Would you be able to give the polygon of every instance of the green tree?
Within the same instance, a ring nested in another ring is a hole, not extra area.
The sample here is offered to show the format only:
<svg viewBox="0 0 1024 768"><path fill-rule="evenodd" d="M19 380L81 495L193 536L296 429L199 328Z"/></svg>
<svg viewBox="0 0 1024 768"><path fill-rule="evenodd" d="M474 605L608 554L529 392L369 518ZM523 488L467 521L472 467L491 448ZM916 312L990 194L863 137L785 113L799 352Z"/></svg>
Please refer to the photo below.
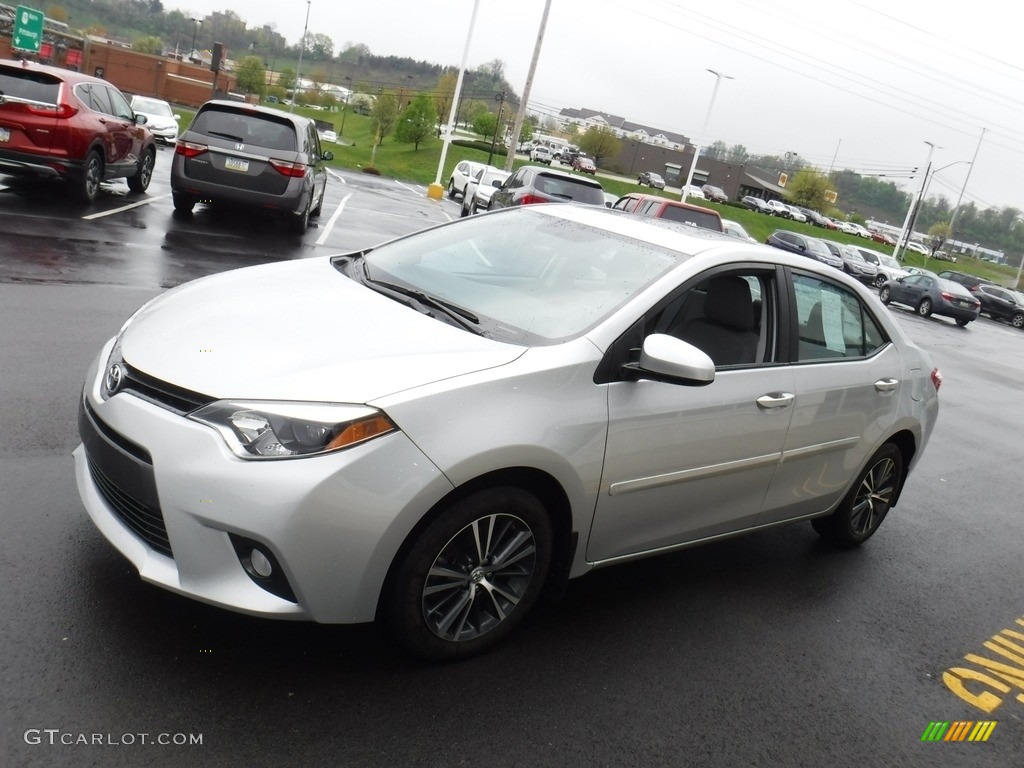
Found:
<svg viewBox="0 0 1024 768"><path fill-rule="evenodd" d="M497 115L488 111L479 111L473 122L473 131L482 136L489 137L493 136L497 128Z"/></svg>
<svg viewBox="0 0 1024 768"><path fill-rule="evenodd" d="M265 71L261 59L257 56L249 55L242 58L238 64L235 71L238 87L242 92L262 95L266 92L265 77Z"/></svg>
<svg viewBox="0 0 1024 768"><path fill-rule="evenodd" d="M826 196L830 189L828 179L824 174L812 169L804 169L797 172L795 176L788 183L787 188L791 202L818 211L824 210L827 202Z"/></svg>
<svg viewBox="0 0 1024 768"><path fill-rule="evenodd" d="M445 121L449 117L454 97L455 87L457 83L457 75L452 72L446 72L439 79L434 91L434 99L436 112L439 117L439 121ZM440 135L440 128L438 128L438 135Z"/></svg>
<svg viewBox="0 0 1024 768"><path fill-rule="evenodd" d="M378 96L371 112L372 129L379 137L378 145L382 143L384 138L394 128L398 115L398 104L396 96L391 93L384 93Z"/></svg>
<svg viewBox="0 0 1024 768"><path fill-rule="evenodd" d="M579 147L589 155L593 157L595 165L600 165L603 160L618 154L621 149L621 142L610 129L593 127L587 130L579 140Z"/></svg>
<svg viewBox="0 0 1024 768"><path fill-rule="evenodd" d="M929 245L933 253L942 248L943 244L950 238L951 232L951 228L949 222L944 221L932 225L928 231Z"/></svg>
<svg viewBox="0 0 1024 768"><path fill-rule="evenodd" d="M289 66L284 66L278 73L276 84L277 85L288 91L292 90L295 86L295 72L293 68Z"/></svg>
<svg viewBox="0 0 1024 768"><path fill-rule="evenodd" d="M532 140L534 132L534 127L531 121L527 120L524 120L520 130L519 141L520 143Z"/></svg>
<svg viewBox="0 0 1024 768"><path fill-rule="evenodd" d="M703 154L708 158L720 161L725 159L728 152L728 146L723 140L717 140L708 147L706 149Z"/></svg>
<svg viewBox="0 0 1024 768"><path fill-rule="evenodd" d="M434 132L437 121L437 116L432 98L425 93L421 93L413 99L402 114L395 131L395 138L400 142L414 144L414 151L418 151L419 144Z"/></svg>
<svg viewBox="0 0 1024 768"><path fill-rule="evenodd" d="M163 42L158 36L144 36L133 41L132 46L133 50L144 53L159 55L163 54Z"/></svg>

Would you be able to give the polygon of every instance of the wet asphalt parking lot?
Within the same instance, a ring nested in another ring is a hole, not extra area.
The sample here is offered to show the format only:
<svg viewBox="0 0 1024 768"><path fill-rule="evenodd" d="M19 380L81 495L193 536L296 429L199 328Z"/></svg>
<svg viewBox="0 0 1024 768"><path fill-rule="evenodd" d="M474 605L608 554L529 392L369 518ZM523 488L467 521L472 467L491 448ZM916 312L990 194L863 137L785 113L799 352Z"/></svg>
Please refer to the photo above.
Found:
<svg viewBox="0 0 1024 768"><path fill-rule="evenodd" d="M0 764L12 766L263 765L421 766L1007 766L1019 764L1024 745L1024 566L1024 404L1024 333L984 318L964 328L894 308L893 313L944 372L939 421L927 451L879 534L860 550L839 552L820 544L809 525L798 524L594 573L572 584L562 602L542 606L510 640L489 654L453 665L427 665L406 657L371 626L339 627L268 621L218 610L146 585L91 525L78 500L73 473L77 399L88 362L135 308L164 289L203 275L252 264L346 252L458 217L457 203L430 201L424 187L350 172L333 172L319 225L300 239L251 216L198 209L191 218L172 215L166 148L147 196L130 196L122 182L109 184L94 207L79 207L54 187L23 185L0 177L0 392L0 635ZM932 721L996 722L986 742L921 742Z"/></svg>

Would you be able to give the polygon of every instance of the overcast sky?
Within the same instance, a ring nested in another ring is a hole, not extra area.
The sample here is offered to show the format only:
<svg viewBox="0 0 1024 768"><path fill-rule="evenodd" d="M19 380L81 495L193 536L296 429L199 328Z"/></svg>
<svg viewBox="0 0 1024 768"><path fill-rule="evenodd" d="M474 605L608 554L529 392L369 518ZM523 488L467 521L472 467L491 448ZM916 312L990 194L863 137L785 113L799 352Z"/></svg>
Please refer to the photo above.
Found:
<svg viewBox="0 0 1024 768"><path fill-rule="evenodd" d="M698 4L667 0L554 0L529 104L536 111L555 114L563 107L596 109L698 139L707 114L717 70L735 79L722 81L711 116L707 139L743 145L754 154L795 152L820 168L850 168L866 174L885 174L907 190L920 188L922 181L897 178L917 166L923 171L931 141L937 146L933 158L934 173L927 195L943 194L955 205L984 127L986 131L963 198L980 206L1024 208L1024 121L1024 54L1018 26L1004 4L986 0L964 3L863 0L724 0ZM349 43L365 43L375 55L397 55L453 66L459 65L475 0L375 0L365 3L310 0L309 31L329 35L338 53ZM505 62L507 80L522 94L539 27L545 0L481 0L467 63L470 69L496 58ZM164 4L193 14L231 9L250 26L271 25L293 45L301 36L308 4L303 0L223 0L204 7L171 1Z"/></svg>

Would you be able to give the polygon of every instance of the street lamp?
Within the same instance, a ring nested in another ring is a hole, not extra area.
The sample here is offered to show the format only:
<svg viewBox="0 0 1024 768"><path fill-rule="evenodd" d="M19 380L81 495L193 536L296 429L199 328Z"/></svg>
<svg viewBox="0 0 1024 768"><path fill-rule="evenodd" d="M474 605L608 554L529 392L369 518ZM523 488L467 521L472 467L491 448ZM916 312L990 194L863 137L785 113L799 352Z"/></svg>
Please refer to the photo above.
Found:
<svg viewBox="0 0 1024 768"><path fill-rule="evenodd" d="M197 29L198 25L203 22L199 19L195 18L191 18L194 24L192 43L189 58L190 62L194 62L194 56L195 52L196 40Z"/></svg>
<svg viewBox="0 0 1024 768"><path fill-rule="evenodd" d="M445 133L438 167L436 175L435 182L428 187L428 197L435 200L441 200L443 189L440 183L447 154L451 139L452 128L457 115L458 106L467 60L480 1L474 0L474 4L461 63L455 89L453 94L452 105Z"/></svg>
<svg viewBox="0 0 1024 768"><path fill-rule="evenodd" d="M692 181L699 155L706 137L707 130L721 80L734 78L711 69L705 70L716 76L715 84L701 133L695 148L694 155L682 190L681 201L685 202L688 195L688 189Z"/></svg>
<svg viewBox="0 0 1024 768"><path fill-rule="evenodd" d="M982 128L978 143L971 161L970 166L961 188L959 196L950 221L950 225L949 240L952 241L954 233L954 227L959 210L966 188L968 182L982 142L987 129Z"/></svg>
<svg viewBox="0 0 1024 768"><path fill-rule="evenodd" d="M311 0L307 0L307 10L302 38L300 41L300 51L298 61L294 88L293 89L293 95L289 111L293 113L298 94L298 90L302 87L300 79L303 54L306 43L306 38L307 34Z"/></svg>
<svg viewBox="0 0 1024 768"><path fill-rule="evenodd" d="M922 186L916 201L912 201L910 206L901 231L892 255L898 262L900 259L900 255L909 239L910 229L913 217L917 207L923 197L928 181L931 170L931 160L934 150L938 147L933 143L929 141L925 141L929 148L925 166L926 169Z"/></svg>

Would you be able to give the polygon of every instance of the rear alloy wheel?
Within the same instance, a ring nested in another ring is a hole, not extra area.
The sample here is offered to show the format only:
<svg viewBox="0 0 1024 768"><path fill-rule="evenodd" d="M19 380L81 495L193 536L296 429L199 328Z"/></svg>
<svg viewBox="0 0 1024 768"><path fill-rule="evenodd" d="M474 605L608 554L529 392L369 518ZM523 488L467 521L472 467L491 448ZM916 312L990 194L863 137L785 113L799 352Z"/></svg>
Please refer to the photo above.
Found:
<svg viewBox="0 0 1024 768"><path fill-rule="evenodd" d="M454 503L422 531L399 562L391 580L386 608L389 622L398 639L418 656L438 661L473 655L499 642L521 622L539 596L546 578L552 554L553 532L546 508L533 494L514 486L482 490Z"/></svg>
<svg viewBox="0 0 1024 768"><path fill-rule="evenodd" d="M890 289L884 285L879 292L879 298L882 303L886 305L890 304Z"/></svg>
<svg viewBox="0 0 1024 768"><path fill-rule="evenodd" d="M127 183L130 190L134 193L140 194L146 191L151 181L155 164L155 148L144 152L140 160L136 174L127 178Z"/></svg>
<svg viewBox="0 0 1024 768"><path fill-rule="evenodd" d="M902 476L903 457L898 448L891 443L887 443L874 454L861 474L837 509L829 516L811 520L813 528L824 539L843 548L859 546L874 534L886 516L894 501Z"/></svg>
<svg viewBox="0 0 1024 768"><path fill-rule="evenodd" d="M955 319L956 324L961 327L965 327L970 321L971 320L962 319L956 318L958 319Z"/></svg>
<svg viewBox="0 0 1024 768"><path fill-rule="evenodd" d="M450 199L455 199L456 195L454 184L454 180L450 178L448 185L447 194Z"/></svg>
<svg viewBox="0 0 1024 768"><path fill-rule="evenodd" d="M82 175L78 178L75 192L76 196L81 202L92 203L96 198L103 175L103 161L98 152L93 149L88 155L83 166Z"/></svg>
<svg viewBox="0 0 1024 768"><path fill-rule="evenodd" d="M1016 328L1020 328L1024 327L1024 314L1021 313L1017 313L1012 316L1011 321L1011 325Z"/></svg>
<svg viewBox="0 0 1024 768"><path fill-rule="evenodd" d="M923 298L917 308L917 313L923 317L930 317L932 313L932 304L931 300L927 298Z"/></svg>
<svg viewBox="0 0 1024 768"><path fill-rule="evenodd" d="M197 201L194 197L180 192L172 192L172 199L175 212L183 214L191 214Z"/></svg>

